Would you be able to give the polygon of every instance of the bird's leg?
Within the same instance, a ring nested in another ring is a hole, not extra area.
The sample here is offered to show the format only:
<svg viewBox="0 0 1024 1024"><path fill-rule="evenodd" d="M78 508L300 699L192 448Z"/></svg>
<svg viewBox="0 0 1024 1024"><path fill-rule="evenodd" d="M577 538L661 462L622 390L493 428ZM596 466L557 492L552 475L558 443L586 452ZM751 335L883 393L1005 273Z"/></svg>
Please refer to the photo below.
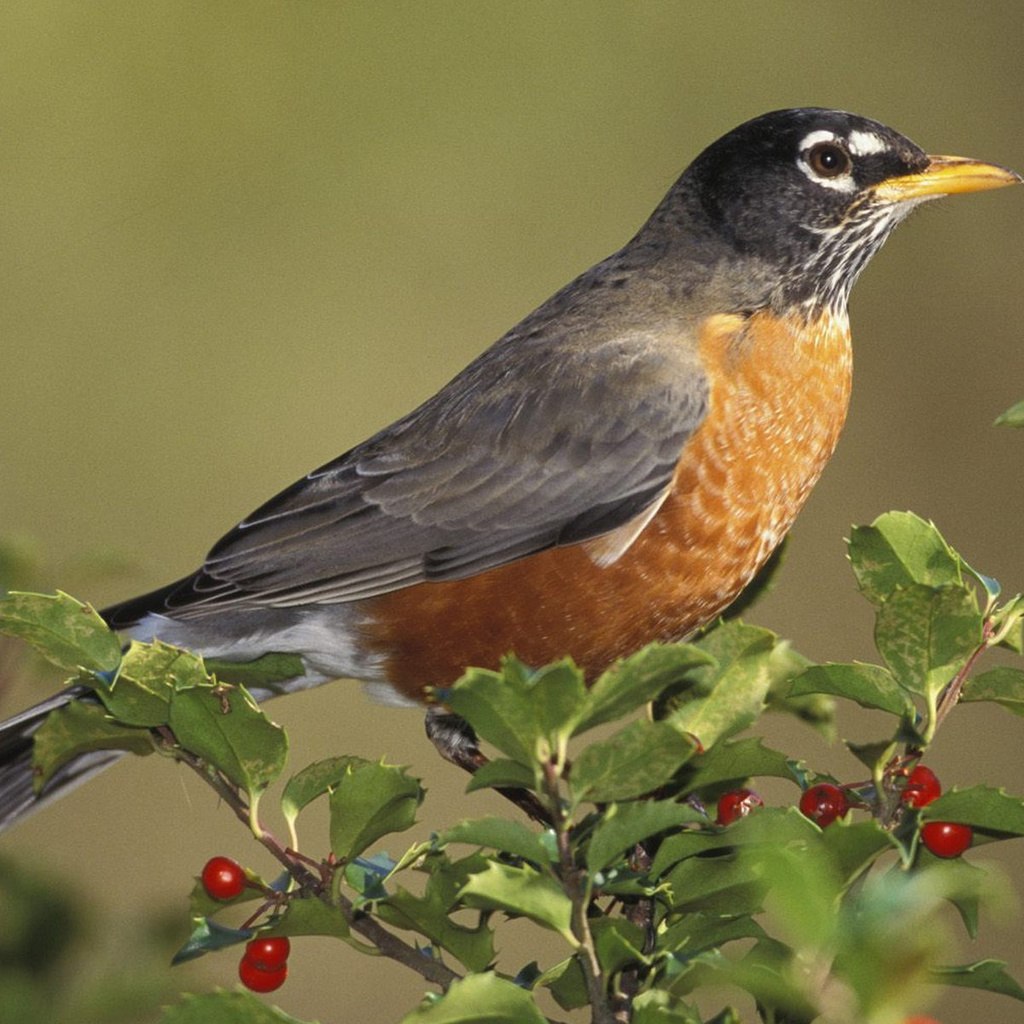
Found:
<svg viewBox="0 0 1024 1024"><path fill-rule="evenodd" d="M488 762L488 758L480 751L477 737L471 726L462 717L435 705L427 710L425 721L426 734L442 757L472 775ZM496 791L514 804L535 820L544 824L550 824L550 815L534 795L526 790L508 787L495 787Z"/></svg>

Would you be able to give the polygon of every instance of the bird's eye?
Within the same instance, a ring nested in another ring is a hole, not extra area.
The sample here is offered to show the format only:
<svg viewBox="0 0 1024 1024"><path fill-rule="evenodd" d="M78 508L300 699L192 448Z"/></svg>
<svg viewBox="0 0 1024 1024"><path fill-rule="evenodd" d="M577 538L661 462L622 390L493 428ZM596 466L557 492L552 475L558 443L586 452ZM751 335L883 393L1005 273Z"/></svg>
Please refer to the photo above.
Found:
<svg viewBox="0 0 1024 1024"><path fill-rule="evenodd" d="M807 163L811 170L820 177L829 179L838 177L849 172L851 168L851 159L849 153L839 144L835 142L819 142L812 147L807 155Z"/></svg>

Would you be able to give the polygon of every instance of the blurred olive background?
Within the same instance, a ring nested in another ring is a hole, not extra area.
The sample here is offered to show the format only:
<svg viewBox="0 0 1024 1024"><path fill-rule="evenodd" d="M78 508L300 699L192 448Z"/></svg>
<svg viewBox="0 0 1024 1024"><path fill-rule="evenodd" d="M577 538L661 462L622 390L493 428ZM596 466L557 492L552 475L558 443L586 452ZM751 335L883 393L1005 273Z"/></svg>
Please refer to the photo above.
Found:
<svg viewBox="0 0 1024 1024"><path fill-rule="evenodd" d="M1014 5L543 3L154 2L7 0L0 8L0 535L34 539L45 565L33 582L103 604L192 570L215 539L265 498L418 403L557 287L629 238L687 162L705 145L745 118L793 104L837 106L885 120L932 151L972 155L1023 169L1024 18ZM899 507L933 518L972 563L1014 591L1024 587L1021 522L1024 434L990 428L995 415L1024 395L1022 342L1024 189L932 203L894 236L853 294L856 378L850 421L837 455L798 523L777 588L748 617L783 633L812 658L873 660L870 609L857 597L842 545L850 525ZM273 866L205 791L167 764L132 759L1 839L0 852L71 883L93 909L94 950L183 902L192 877L209 855L223 851L268 872ZM273 706L292 736L294 766L341 751L411 764L431 788L418 834L493 807L437 761L415 713L372 706L354 684L338 684ZM275 1001L299 1018L396 1021L424 989L418 978L325 940L297 942L290 980ZM947 723L929 760L947 785L985 781L1024 793L1020 723L993 709L965 707ZM1019 1020L1019 1007L995 996L959 993L939 1005L943 1019ZM1019 920L1012 914L958 951L962 961L1002 951L1022 974ZM772 740L852 778L854 762L809 733L767 725ZM173 973L174 989L233 983L236 958L231 953ZM971 856L1024 880L1023 852L1006 843ZM0 694L5 715L42 694L22 683ZM854 738L870 738L873 721L851 715L842 720Z"/></svg>

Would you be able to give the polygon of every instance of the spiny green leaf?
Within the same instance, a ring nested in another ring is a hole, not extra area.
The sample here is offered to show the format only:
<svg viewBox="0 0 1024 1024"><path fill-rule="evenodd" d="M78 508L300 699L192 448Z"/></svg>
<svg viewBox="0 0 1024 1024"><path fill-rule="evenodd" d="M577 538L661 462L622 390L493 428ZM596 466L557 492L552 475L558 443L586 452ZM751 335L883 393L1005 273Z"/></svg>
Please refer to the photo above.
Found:
<svg viewBox="0 0 1024 1024"><path fill-rule="evenodd" d="M243 686L251 692L257 692L262 700L268 694L286 692L282 684L304 675L306 671L302 658L296 654L270 653L256 659L242 662L219 659L205 659L207 670L221 681Z"/></svg>
<svg viewBox="0 0 1024 1024"><path fill-rule="evenodd" d="M852 663L825 663L810 667L792 681L789 692L792 697L815 693L825 693L852 700L863 707L881 710L897 715L913 715L914 706L907 692L885 667L856 662Z"/></svg>
<svg viewBox="0 0 1024 1024"><path fill-rule="evenodd" d="M659 989L651 989L640 994L633 1002L632 1024L702 1024L703 1018L697 1010L677 999L669 993ZM723 1018L716 1022L708 1022L708 1024L739 1024L738 1018Z"/></svg>
<svg viewBox="0 0 1024 1024"><path fill-rule="evenodd" d="M875 633L876 644L887 665L901 685L910 691L932 698L944 687L982 641L982 618L973 593L961 587L937 587L914 585L895 590L878 610Z"/></svg>
<svg viewBox="0 0 1024 1024"><path fill-rule="evenodd" d="M539 669L527 682L531 697L530 705L537 728L537 735L546 738L553 752L564 748L564 744L572 734L585 704L586 694L582 672L567 659Z"/></svg>
<svg viewBox="0 0 1024 1024"><path fill-rule="evenodd" d="M804 846L815 841L820 832L811 822L794 807L784 808L764 807L724 828L709 828L698 830L685 830L667 838L660 844L651 867L651 876L657 878L674 863L699 854L748 845L787 845Z"/></svg>
<svg viewBox="0 0 1024 1024"><path fill-rule="evenodd" d="M1018 402L1006 410L997 417L993 424L995 426L1006 426L1018 428L1024 427L1024 400Z"/></svg>
<svg viewBox="0 0 1024 1024"><path fill-rule="evenodd" d="M537 733L533 717L528 688L517 672L507 669L500 672L472 668L468 670L445 695L445 702L451 710L466 720L474 729L478 736L518 763L529 766L534 762Z"/></svg>
<svg viewBox="0 0 1024 1024"><path fill-rule="evenodd" d="M225 926L206 917L193 918L193 929L189 937L180 949L173 955L172 964L179 964L199 957L211 952L240 944L251 939L254 933L252 929L238 929Z"/></svg>
<svg viewBox="0 0 1024 1024"><path fill-rule="evenodd" d="M161 691L165 688L180 690L212 685L211 673L201 657L189 651L156 640L149 643L132 642L123 657L113 688L118 680L127 676L144 686Z"/></svg>
<svg viewBox="0 0 1024 1024"><path fill-rule="evenodd" d="M571 929L572 903L561 887L550 876L541 874L527 864L519 867L490 861L484 871L470 875L460 895L467 905L484 909L499 910L526 917L561 934L574 948L579 944Z"/></svg>
<svg viewBox="0 0 1024 1024"><path fill-rule="evenodd" d="M690 956L705 950L719 947L731 941L749 938L759 938L764 936L764 929L751 917L746 915L734 917L700 913L689 913L667 928L658 938L658 949L667 953Z"/></svg>
<svg viewBox="0 0 1024 1024"><path fill-rule="evenodd" d="M477 853L454 863L441 854L427 857L426 866L430 876L422 896L417 896L401 887L377 905L377 913L385 923L416 932L427 939L430 944L448 951L471 971L484 971L495 959L493 931L489 928L483 914L474 928L452 921L448 915L456 905L461 891L472 874L483 869L487 862Z"/></svg>
<svg viewBox="0 0 1024 1024"><path fill-rule="evenodd" d="M121 656L121 642L91 606L82 603L61 592L52 595L12 592L0 599L0 633L18 637L29 643L50 662L69 671L84 670L98 672L111 672L118 666Z"/></svg>
<svg viewBox="0 0 1024 1024"><path fill-rule="evenodd" d="M880 771L889 760L894 756L898 743L895 739L857 743L845 740L845 744L851 753L875 775L876 771Z"/></svg>
<svg viewBox="0 0 1024 1024"><path fill-rule="evenodd" d="M968 825L981 830L1018 836L1024 835L1024 800L1011 796L1001 789L978 785L964 790L952 789L922 809L921 815L924 820L954 822Z"/></svg>
<svg viewBox="0 0 1024 1024"><path fill-rule="evenodd" d="M283 729L270 721L245 690L225 684L217 687L198 686L175 691L171 697L169 723L177 741L187 750L197 755L220 771L235 784L245 789L253 799L283 772L287 756L287 739Z"/></svg>
<svg viewBox="0 0 1024 1024"><path fill-rule="evenodd" d="M747 651L725 664L717 675L710 693L684 703L671 713L667 720L677 729L696 738L705 750L711 748L716 742L752 724L763 710L772 680L771 663L772 650L758 647Z"/></svg>
<svg viewBox="0 0 1024 1024"><path fill-rule="evenodd" d="M140 755L151 754L155 749L149 731L122 725L111 720L101 705L81 700L75 700L52 712L33 735L33 789L38 793L60 767L79 755L102 750L123 750Z"/></svg>
<svg viewBox="0 0 1024 1024"><path fill-rule="evenodd" d="M853 821L844 816L822 831L821 845L827 853L844 884L853 880L876 860L882 853L899 849L899 844L895 837L874 819L866 821Z"/></svg>
<svg viewBox="0 0 1024 1024"><path fill-rule="evenodd" d="M312 801L328 792L340 783L351 766L355 764L370 764L367 760L349 755L342 755L321 760L309 765L291 777L286 785L281 798L282 812L294 837L294 824L300 812Z"/></svg>
<svg viewBox="0 0 1024 1024"><path fill-rule="evenodd" d="M1017 715L1024 716L1024 671L1006 666L999 666L968 679L963 688L961 695L961 701L986 701L998 704Z"/></svg>
<svg viewBox="0 0 1024 1024"><path fill-rule="evenodd" d="M971 964L931 968L931 980L941 984L979 989L1005 995L1024 1002L1024 989L1006 970L1006 962L992 959L985 959Z"/></svg>
<svg viewBox="0 0 1024 1024"><path fill-rule="evenodd" d="M735 855L723 855L716 857L691 857L677 863L664 877L670 888L670 904L673 911L690 913L700 911L723 915L735 916L757 912L761 907L768 888L762 869L755 860Z"/></svg>
<svg viewBox="0 0 1024 1024"><path fill-rule="evenodd" d="M690 644L651 644L619 662L599 677L589 691L576 732L581 733L597 725L620 718L654 699L667 687L681 681L694 667L713 664L712 656Z"/></svg>
<svg viewBox="0 0 1024 1024"><path fill-rule="evenodd" d="M182 678L189 680L187 685L209 685L210 681L198 656L159 642L144 644L133 641L124 656L116 676L110 685L95 685L95 690L107 709L118 721L131 725L156 727L168 724L170 699Z"/></svg>
<svg viewBox="0 0 1024 1024"><path fill-rule="evenodd" d="M331 849L340 860L351 860L384 835L406 830L414 823L416 811L424 795L418 780L406 774L403 769L379 763L354 761L347 767L343 777L329 795Z"/></svg>
<svg viewBox="0 0 1024 1024"><path fill-rule="evenodd" d="M614 974L631 965L648 965L651 959L643 952L646 937L642 928L623 918L615 918L604 916L595 918L591 923L591 930L599 962L606 974Z"/></svg>
<svg viewBox="0 0 1024 1024"><path fill-rule="evenodd" d="M401 1024L546 1024L528 991L490 972L470 975L453 983L444 995L428 997L420 1007L403 1018Z"/></svg>
<svg viewBox="0 0 1024 1024"><path fill-rule="evenodd" d="M494 758L475 771L466 787L467 794L485 788L516 788L533 790L537 784L533 769L517 762L504 758Z"/></svg>
<svg viewBox="0 0 1024 1024"><path fill-rule="evenodd" d="M636 844L684 823L703 821L703 816L692 807L669 800L657 801L641 801L624 804L614 804L607 808L591 836L587 849L586 859L589 870L594 873L605 868Z"/></svg>
<svg viewBox="0 0 1024 1024"><path fill-rule="evenodd" d="M159 1024L302 1024L302 1022L277 1008L246 992L220 991L198 995L185 994L180 1003L166 1009L160 1019Z"/></svg>
<svg viewBox="0 0 1024 1024"><path fill-rule="evenodd" d="M683 790L689 792L722 786L727 783L741 782L754 777L775 777L798 781L794 769L794 765L783 753L764 746L761 737L749 737L741 739L719 742L706 752L697 755L684 767Z"/></svg>
<svg viewBox="0 0 1024 1024"><path fill-rule="evenodd" d="M441 844L460 843L485 847L517 856L540 865L550 864L557 858L553 842L549 841L550 833L545 834L537 833L518 821L494 817L473 820L467 820L439 833L436 840Z"/></svg>
<svg viewBox="0 0 1024 1024"><path fill-rule="evenodd" d="M867 598L875 604L885 603L897 588L905 588L917 584L930 587L962 586L961 563L959 557L944 539L934 525L909 512L889 512L876 519L870 526L853 528L849 542L849 557L860 588Z"/></svg>
<svg viewBox="0 0 1024 1024"><path fill-rule="evenodd" d="M779 642L777 635L769 630L737 620L729 620L718 624L698 638L693 645L713 660L704 667L693 670L689 675L709 690L725 674L736 660L754 654L770 654ZM783 659L783 668L788 667L788 659ZM766 664L775 668L775 664L771 660Z"/></svg>
<svg viewBox="0 0 1024 1024"><path fill-rule="evenodd" d="M535 986L547 988L560 1007L566 1010L578 1009L588 1005L589 999L585 977L577 955L573 955L544 972L536 981Z"/></svg>
<svg viewBox="0 0 1024 1024"><path fill-rule="evenodd" d="M651 792L667 781L684 762L696 752L694 741L667 723L637 720L607 739L590 745L583 750L572 766L570 782L575 799L596 802L608 802L632 799Z"/></svg>
<svg viewBox="0 0 1024 1024"><path fill-rule="evenodd" d="M288 901L285 913L276 919L272 928L261 930L259 934L294 937L307 935L328 936L347 940L350 934L349 925L340 907L312 896L294 896Z"/></svg>

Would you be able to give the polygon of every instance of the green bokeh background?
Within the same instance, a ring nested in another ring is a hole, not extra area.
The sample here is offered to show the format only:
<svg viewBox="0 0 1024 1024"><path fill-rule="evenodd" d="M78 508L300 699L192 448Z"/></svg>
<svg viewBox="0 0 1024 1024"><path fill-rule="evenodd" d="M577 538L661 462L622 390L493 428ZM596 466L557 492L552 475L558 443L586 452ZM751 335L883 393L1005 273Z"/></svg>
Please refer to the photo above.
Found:
<svg viewBox="0 0 1024 1024"><path fill-rule="evenodd" d="M1023 168L1024 16L1013 3L847 4L522 3L162 2L6 0L0 11L0 534L34 537L46 557L40 586L62 586L100 605L191 570L216 538L263 499L412 407L567 279L624 242L696 151L737 123L765 110L792 105L835 105L882 119L933 151L967 154ZM872 659L870 610L855 593L841 543L849 527L894 507L932 517L972 563L1014 590L1024 589L1024 553L1020 541L1024 435L989 427L996 414L1023 396L1024 189L932 204L900 231L867 271L852 300L857 373L850 420L838 453L798 523L778 587L750 617L785 634L815 659ZM207 856L222 851L270 871L270 863L204 792L166 764L130 761L0 840L0 851L69 877L105 921L105 937L178 899ZM371 706L354 685L339 684L277 704L272 712L292 733L295 766L341 750L411 764L430 786L421 832L492 807L436 762L416 714ZM332 1021L396 1021L423 991L419 979L327 941L298 942L289 983L276 1000L295 1016ZM987 781L1024 793L1020 724L992 708L962 708L943 729L930 762L948 784ZM959 993L939 1006L943 1020L1018 1021L1019 1006L993 996ZM1011 913L961 957L1008 951L1022 974L1019 919ZM849 777L854 763L807 734L772 735ZM176 986L231 984L233 956L175 973ZM973 855L1024 879L1022 851L1006 845ZM17 684L0 695L5 714L39 694ZM871 719L849 717L848 733L870 736Z"/></svg>

